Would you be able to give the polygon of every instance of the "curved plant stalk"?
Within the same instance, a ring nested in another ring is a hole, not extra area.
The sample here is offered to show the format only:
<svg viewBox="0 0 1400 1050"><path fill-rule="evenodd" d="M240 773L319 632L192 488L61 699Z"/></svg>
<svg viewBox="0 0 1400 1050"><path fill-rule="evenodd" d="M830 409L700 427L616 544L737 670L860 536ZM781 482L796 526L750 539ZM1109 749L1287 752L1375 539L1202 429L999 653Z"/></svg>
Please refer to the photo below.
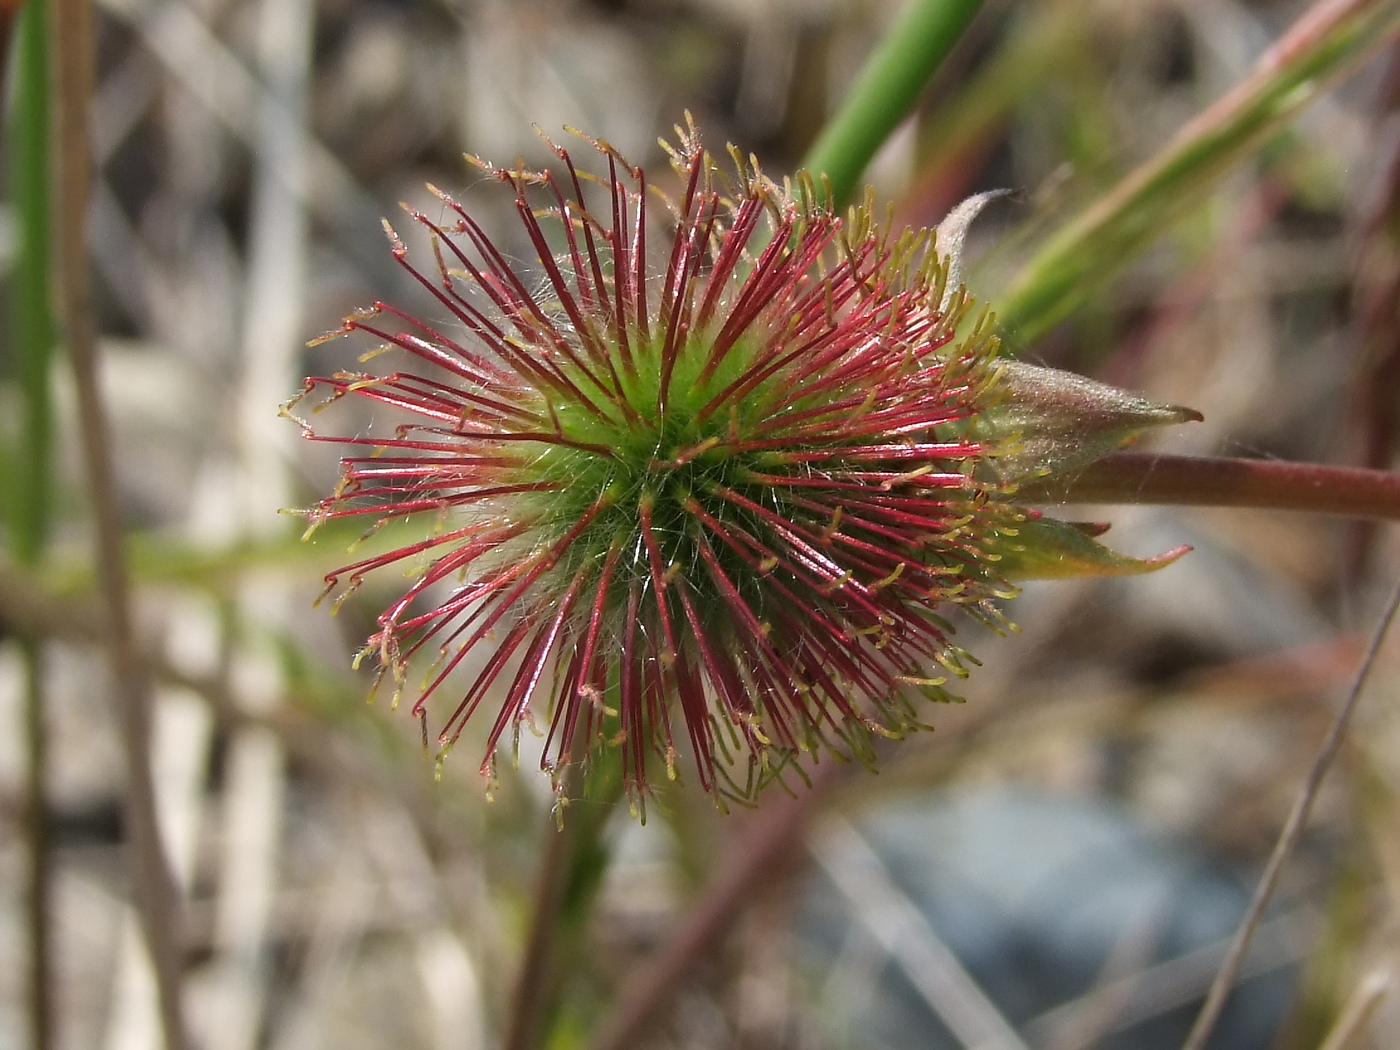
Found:
<svg viewBox="0 0 1400 1050"><path fill-rule="evenodd" d="M107 412L98 379L97 334L91 296L86 218L92 178L90 111L94 73L94 30L91 0L54 0L51 6L56 84L57 167L54 194L65 203L58 213L56 234L61 312L75 380L80 436L95 523L96 553L121 720L127 771L126 808L129 860L141 924L155 971L165 1050L182 1050L188 1045L181 999L181 926L175 882L160 842L150 764L151 700L133 624Z"/></svg>
<svg viewBox="0 0 1400 1050"><path fill-rule="evenodd" d="M859 188L861 173L911 108L923 87L958 40L968 23L981 7L984 0L911 0L865 65L842 106L827 123L821 135L804 158L803 168L829 179L834 203L840 206L850 201Z"/></svg>
<svg viewBox="0 0 1400 1050"><path fill-rule="evenodd" d="M1352 71L1400 34L1400 0L1319 0L1257 61L1250 76L1183 127L1162 149L1049 239L998 299L998 315L1004 327L1023 343L1032 341L1075 308L1216 184L1219 178L1281 128L1332 81Z"/></svg>
<svg viewBox="0 0 1400 1050"><path fill-rule="evenodd" d="M1367 519L1400 520L1400 473L1360 468L1272 460L1186 456L1123 452L1108 455L1071 473L1021 487L1016 498L1027 503L1077 503L1162 504L1254 508L1312 512Z"/></svg>

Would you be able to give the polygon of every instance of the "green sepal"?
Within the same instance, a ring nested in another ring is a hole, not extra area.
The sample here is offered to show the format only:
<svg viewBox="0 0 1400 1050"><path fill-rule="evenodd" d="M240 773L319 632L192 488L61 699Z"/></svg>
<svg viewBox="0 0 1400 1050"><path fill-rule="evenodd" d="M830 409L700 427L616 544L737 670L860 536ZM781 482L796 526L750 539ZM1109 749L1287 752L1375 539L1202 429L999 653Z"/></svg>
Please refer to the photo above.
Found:
<svg viewBox="0 0 1400 1050"><path fill-rule="evenodd" d="M1083 466L1131 442L1148 428L1201 420L1201 415L1193 409L1155 402L1070 372L1011 361L1001 363L1001 399L979 418L972 435L991 444L1002 443L1008 449L990 462L999 481L1012 482L1040 478Z"/></svg>
<svg viewBox="0 0 1400 1050"><path fill-rule="evenodd" d="M1175 561L1192 548L1182 546L1151 558L1141 559L1119 554L1093 539L1106 528L1095 523L1068 522L1046 517L1027 520L1017 526L1017 535L1002 537L994 553L1000 556L998 572L1012 582L1036 579L1066 579L1078 577L1136 575L1156 571Z"/></svg>

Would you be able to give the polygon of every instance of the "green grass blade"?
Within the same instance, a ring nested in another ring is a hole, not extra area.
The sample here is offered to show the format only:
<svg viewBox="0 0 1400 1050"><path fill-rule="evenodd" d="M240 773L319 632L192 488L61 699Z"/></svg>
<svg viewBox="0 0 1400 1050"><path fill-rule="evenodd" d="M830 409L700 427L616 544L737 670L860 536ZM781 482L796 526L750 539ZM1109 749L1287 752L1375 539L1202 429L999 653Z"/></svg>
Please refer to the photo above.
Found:
<svg viewBox="0 0 1400 1050"><path fill-rule="evenodd" d="M22 423L15 447L5 449L0 496L4 504L13 558L24 565L38 565L44 554L51 523L52 409L50 377L55 331L49 295L49 98L46 12L39 0L29 0L14 23L13 74L6 125L11 198L18 234L16 263L11 275L8 331L20 393ZM44 790L51 771L45 719L46 685L43 642L35 634L24 631L19 640L25 672L24 743L26 753L25 836L29 855L27 897L30 1043L38 1050L47 1050L55 1043L54 892L52 837Z"/></svg>
<svg viewBox="0 0 1400 1050"><path fill-rule="evenodd" d="M1220 177L1268 141L1331 82L1356 68L1400 33L1400 0L1323 0L1311 7L1257 63L1248 78L1185 126L1160 152L1129 174L1108 193L1053 235L1023 268L997 303L1002 323L1018 342L1030 342L1068 314L1217 184Z"/></svg>
<svg viewBox="0 0 1400 1050"><path fill-rule="evenodd" d="M48 102L46 39L42 5L31 1L21 11L15 33L15 76L9 116L8 148L12 202L18 225L18 254L11 281L9 333L21 395L23 421L18 444L10 457L3 492L15 561L34 565L42 553L51 513L51 449L52 403L50 385L51 361L55 339L49 292Z"/></svg>
<svg viewBox="0 0 1400 1050"><path fill-rule="evenodd" d="M830 182L835 205L848 203L856 193L860 177L872 158L909 111L927 82L982 5L983 0L911 0L868 61L843 105L829 122L805 158L802 166L815 175L825 175Z"/></svg>

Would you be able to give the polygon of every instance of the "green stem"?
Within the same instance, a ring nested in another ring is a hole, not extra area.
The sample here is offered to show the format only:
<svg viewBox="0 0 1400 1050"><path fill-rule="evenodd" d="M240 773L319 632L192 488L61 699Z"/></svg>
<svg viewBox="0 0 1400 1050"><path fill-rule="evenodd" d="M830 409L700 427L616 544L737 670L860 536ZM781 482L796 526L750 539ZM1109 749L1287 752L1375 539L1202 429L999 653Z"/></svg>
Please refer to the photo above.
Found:
<svg viewBox="0 0 1400 1050"><path fill-rule="evenodd" d="M608 863L608 851L601 835L622 793L621 767L602 753L591 760L590 776L579 775L581 752L575 758L563 785L564 797L572 799L562 820L548 826L525 954L517 976L504 1050L532 1050L546 1045L563 1012L567 977L581 965L580 953L591 909Z"/></svg>
<svg viewBox="0 0 1400 1050"><path fill-rule="evenodd" d="M7 450L3 497L8 513L9 539L17 563L32 568L42 563L51 520L52 404L50 376L55 334L48 288L50 278L48 169L49 123L46 15L40 2L25 4L13 26L15 71L7 139L12 206L18 222L18 252L10 283L9 332L18 375L23 420L17 449ZM29 1017L32 1047L47 1050L55 1043L52 959L53 927L52 845L45 791L49 753L45 722L45 645L39 635L25 631L20 638L26 680L24 706L26 765L25 831L29 854L28 893Z"/></svg>
<svg viewBox="0 0 1400 1050"><path fill-rule="evenodd" d="M17 263L11 277L9 329L15 356L24 412L23 428L13 472L6 479L6 500L14 558L23 565L35 565L41 557L51 514L51 421L50 368L55 339L50 299L48 128L48 86L47 37L42 4L30 2L21 13L16 28L17 69L8 138L11 197L19 228Z"/></svg>
<svg viewBox="0 0 1400 1050"><path fill-rule="evenodd" d="M967 24L981 7L984 0L911 0L868 61L846 99L807 154L802 167L829 180L834 204L839 207L849 202L857 190L860 177L872 158L913 106L921 90L960 37Z"/></svg>
<svg viewBox="0 0 1400 1050"><path fill-rule="evenodd" d="M1022 486L1016 500L1027 503L1075 503L1162 504L1239 507L1312 512L1360 518L1400 520L1400 473L1359 468L1258 459L1195 457L1141 453L1113 453L1069 475Z"/></svg>

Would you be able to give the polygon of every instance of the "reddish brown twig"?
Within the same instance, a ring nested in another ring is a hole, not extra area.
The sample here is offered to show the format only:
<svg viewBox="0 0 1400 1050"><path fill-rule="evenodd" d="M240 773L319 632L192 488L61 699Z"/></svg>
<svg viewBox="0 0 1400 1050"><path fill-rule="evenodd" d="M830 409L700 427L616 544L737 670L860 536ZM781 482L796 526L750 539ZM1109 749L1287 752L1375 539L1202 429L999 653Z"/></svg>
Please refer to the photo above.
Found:
<svg viewBox="0 0 1400 1050"><path fill-rule="evenodd" d="M1017 497L1027 503L1072 503L1165 504L1259 508L1323 513L1360 518L1400 520L1400 473L1359 468L1258 459L1199 457L1145 453L1117 453L1103 458L1072 474L1023 486Z"/></svg>

